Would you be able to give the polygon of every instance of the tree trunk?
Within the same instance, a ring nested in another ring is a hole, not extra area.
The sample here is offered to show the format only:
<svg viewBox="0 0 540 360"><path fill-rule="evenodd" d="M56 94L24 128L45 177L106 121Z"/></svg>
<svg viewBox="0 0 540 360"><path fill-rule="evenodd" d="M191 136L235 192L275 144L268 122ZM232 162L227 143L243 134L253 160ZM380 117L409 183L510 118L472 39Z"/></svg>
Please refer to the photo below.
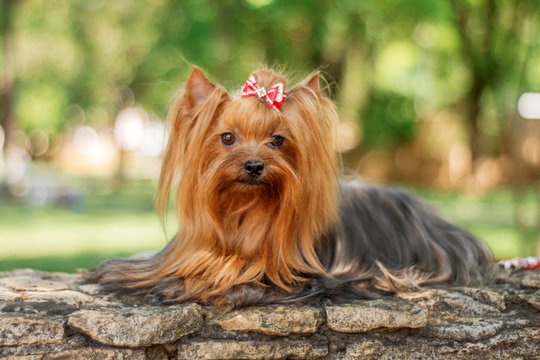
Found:
<svg viewBox="0 0 540 360"><path fill-rule="evenodd" d="M473 172L476 169L476 164L482 153L481 144L481 138L482 138L479 125L479 118L481 111L481 96L486 86L479 79L475 79L471 90L469 94L469 99L467 102L467 118L466 120L469 128L470 142L472 157Z"/></svg>
<svg viewBox="0 0 540 360"><path fill-rule="evenodd" d="M5 0L1 2L0 13L0 23L1 29L0 35L2 38L2 48L3 68L0 77L0 124L4 130L5 134L5 148L9 144L12 139L12 135L15 129L15 116L13 110L15 84L14 83L14 73L12 57L13 51L13 40L12 17L15 0Z"/></svg>

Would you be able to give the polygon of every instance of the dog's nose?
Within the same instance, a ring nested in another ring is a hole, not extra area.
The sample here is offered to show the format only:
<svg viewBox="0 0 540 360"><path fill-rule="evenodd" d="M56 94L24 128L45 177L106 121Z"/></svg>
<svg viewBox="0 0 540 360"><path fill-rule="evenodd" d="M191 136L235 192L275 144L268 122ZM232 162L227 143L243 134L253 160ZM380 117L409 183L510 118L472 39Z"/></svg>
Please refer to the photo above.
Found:
<svg viewBox="0 0 540 360"><path fill-rule="evenodd" d="M245 172L249 175L253 177L257 177L260 176L264 168L264 163L262 162L263 161L251 159L253 160L248 160L244 165Z"/></svg>

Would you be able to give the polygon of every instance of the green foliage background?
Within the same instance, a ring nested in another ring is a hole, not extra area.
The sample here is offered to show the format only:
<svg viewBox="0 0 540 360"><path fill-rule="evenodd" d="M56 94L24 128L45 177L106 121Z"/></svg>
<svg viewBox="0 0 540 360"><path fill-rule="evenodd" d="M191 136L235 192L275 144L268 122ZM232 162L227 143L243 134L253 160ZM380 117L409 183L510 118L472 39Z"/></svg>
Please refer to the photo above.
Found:
<svg viewBox="0 0 540 360"><path fill-rule="evenodd" d="M452 112L453 127L447 132L469 146L473 160L508 153L508 135L519 95L526 91L540 91L540 0L166 0L0 0L0 125L6 130L21 129L31 138L36 131L47 134L51 144L62 142L73 129L86 124L98 129L111 127L120 110L134 104L163 120L172 97L180 90L193 64L202 67L212 80L235 92L259 63L285 68L294 83L316 69L321 69L328 79L330 96L336 101L344 121L353 122L361 132L358 147L350 152L353 158L374 150L392 151L415 140L424 122L430 121L441 112ZM130 193L129 186L111 190L103 196L90 195L82 212L56 208L30 209L20 204L0 205L0 270L24 265L58 271L93 265L100 257L162 247L166 239L151 208L153 187L145 182ZM514 196L505 191L483 198L465 198L454 195L424 193L461 225L488 240L498 256L531 255L532 242L520 246L514 222ZM523 201L528 223L535 224L535 194L527 193ZM94 194L96 179L91 187L82 186L87 194ZM431 146L436 148L438 139L431 139ZM532 233L522 237L537 237Z"/></svg>
<svg viewBox="0 0 540 360"><path fill-rule="evenodd" d="M386 0L382 1L332 0L193 0L171 1L97 0L2 0L2 40L4 51L0 63L12 69L15 83L14 112L18 127L28 132L39 128L54 136L74 124L105 125L111 121L133 93L135 102L162 116L170 99L185 79L192 65L197 64L207 71L211 78L234 89L247 78L251 70L260 63L280 64L298 78L321 66L332 82L333 97L350 108L364 132L365 146L387 146L411 139L418 122L430 117L437 110L448 107L462 110L464 124L479 122L477 135L472 124L468 136L470 142L481 141L479 152L498 152L508 117L513 114L517 97L522 90L540 89L540 53L538 42L540 0ZM387 108L386 99L403 104L399 114ZM380 127L387 124L393 129L382 137Z"/></svg>

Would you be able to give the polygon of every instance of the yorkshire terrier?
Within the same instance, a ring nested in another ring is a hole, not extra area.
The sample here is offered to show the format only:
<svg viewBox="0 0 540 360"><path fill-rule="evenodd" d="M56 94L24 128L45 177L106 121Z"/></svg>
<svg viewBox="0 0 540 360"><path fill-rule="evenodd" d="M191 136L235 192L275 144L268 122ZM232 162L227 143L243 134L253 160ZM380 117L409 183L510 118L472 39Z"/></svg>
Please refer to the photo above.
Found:
<svg viewBox="0 0 540 360"><path fill-rule="evenodd" d="M440 284L464 284L481 279L491 257L489 250L474 236L444 219L434 209L404 190L340 182L340 161L336 146L336 128L338 117L333 103L321 93L319 71L285 93L287 79L277 71L264 68L254 72L238 94L229 94L225 89L210 82L198 67L193 67L183 94L176 99L169 113L170 137L163 161L156 199L158 213L164 216L172 189L176 185L176 209L180 225L175 238L160 252L150 257L109 260L95 271L95 278L108 290L124 293L149 295L164 302L196 301L200 303L234 306L327 298L337 301L364 298Z"/></svg>

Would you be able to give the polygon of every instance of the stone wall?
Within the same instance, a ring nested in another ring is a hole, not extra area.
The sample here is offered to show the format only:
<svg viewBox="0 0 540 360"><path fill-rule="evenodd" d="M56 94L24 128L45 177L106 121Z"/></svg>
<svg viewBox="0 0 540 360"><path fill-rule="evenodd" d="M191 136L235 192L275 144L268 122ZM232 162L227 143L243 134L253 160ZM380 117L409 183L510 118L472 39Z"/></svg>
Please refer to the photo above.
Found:
<svg viewBox="0 0 540 360"><path fill-rule="evenodd" d="M511 274L501 271L496 284L481 288L465 287L442 289L429 289L392 298L338 305L329 303L318 306L299 304L283 306L254 307L228 312L219 309L191 304L164 307L124 302L109 295L101 295L99 285L83 283L84 271L73 274L39 272L31 269L0 273L0 358L23 360L46 359L337 359L517 359L540 359L540 271L528 271Z"/></svg>

